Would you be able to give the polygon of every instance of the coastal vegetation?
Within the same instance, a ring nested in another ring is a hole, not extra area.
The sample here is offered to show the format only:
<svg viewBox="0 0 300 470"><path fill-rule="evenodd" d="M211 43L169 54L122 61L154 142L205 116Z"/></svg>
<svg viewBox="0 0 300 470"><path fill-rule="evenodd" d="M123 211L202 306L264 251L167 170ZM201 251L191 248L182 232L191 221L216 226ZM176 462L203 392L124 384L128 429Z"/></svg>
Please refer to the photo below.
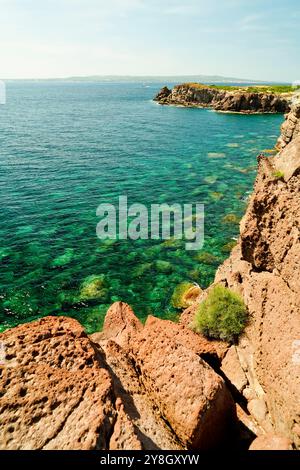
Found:
<svg viewBox="0 0 300 470"><path fill-rule="evenodd" d="M273 174L274 178L277 179L284 179L284 173L281 171L275 171Z"/></svg>
<svg viewBox="0 0 300 470"><path fill-rule="evenodd" d="M198 83L184 83L183 86L186 86L200 89L204 89L208 88L227 91L243 91L249 93L268 93L279 94L292 93L298 90L300 90L300 86L286 85L267 85L245 86L219 85L209 85Z"/></svg>
<svg viewBox="0 0 300 470"><path fill-rule="evenodd" d="M220 285L215 285L209 292L207 297L200 305L194 317L193 328L196 332L201 333L210 338L225 340L231 342L235 342L246 326L247 320L247 309L241 297L231 290Z"/></svg>

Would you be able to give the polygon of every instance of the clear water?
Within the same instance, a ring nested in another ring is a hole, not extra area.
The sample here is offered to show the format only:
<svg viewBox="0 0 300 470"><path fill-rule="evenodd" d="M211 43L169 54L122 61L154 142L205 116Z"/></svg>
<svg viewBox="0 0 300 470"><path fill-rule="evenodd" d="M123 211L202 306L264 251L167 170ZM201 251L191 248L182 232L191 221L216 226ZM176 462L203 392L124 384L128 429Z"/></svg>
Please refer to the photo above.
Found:
<svg viewBox="0 0 300 470"><path fill-rule="evenodd" d="M274 146L283 117L278 115L248 116L216 113L208 110L162 107L150 100L163 84L115 83L12 82L7 85L8 105L0 107L0 182L1 204L0 247L0 324L2 329L49 314L71 316L80 320L89 333L101 328L104 314L111 302L121 299L132 305L137 315L143 319L150 313L163 317L172 317L176 312L169 303L175 287L182 281L198 282L203 288L212 281L216 268L228 255L232 239L238 235L238 223L222 221L226 214L235 214L238 219L243 215L247 198L255 178L256 156L261 150ZM119 195L127 195L129 203L205 203L205 245L200 253L184 250L185 242L133 241L102 242L97 239L95 230L98 219L95 212L101 202L117 203ZM83 299L79 287L91 275L100 275L105 280L101 298L91 300ZM169 264L160 264L161 259Z"/></svg>

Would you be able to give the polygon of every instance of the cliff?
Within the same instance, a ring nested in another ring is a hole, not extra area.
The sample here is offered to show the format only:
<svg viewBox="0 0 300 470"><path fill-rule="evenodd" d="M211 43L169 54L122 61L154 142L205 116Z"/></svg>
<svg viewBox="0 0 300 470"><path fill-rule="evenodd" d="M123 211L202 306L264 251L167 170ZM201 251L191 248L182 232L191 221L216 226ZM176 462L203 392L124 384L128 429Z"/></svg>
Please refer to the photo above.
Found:
<svg viewBox="0 0 300 470"><path fill-rule="evenodd" d="M283 93L276 93L276 87L270 89L267 87L225 87L207 86L199 84L182 84L176 86L171 90L166 87L162 88L154 100L163 105L173 105L191 107L196 107L211 108L217 111L242 113L246 114L263 113L285 113L289 111L292 96L291 92Z"/></svg>
<svg viewBox="0 0 300 470"><path fill-rule="evenodd" d="M299 412L300 378L300 242L299 234L300 212L299 198L300 189L300 104L295 104L284 122L277 146L284 149L273 158L258 158L258 173L254 190L245 215L240 224L240 238L237 246L232 252L230 258L219 268L214 282L223 284L241 293L251 315L251 321L238 345L229 352L225 367L228 378L235 382L234 374L238 367L241 372L243 379L240 392L247 401L247 409L265 433L270 432L288 437L296 447L300 448L300 419Z"/></svg>
<svg viewBox="0 0 300 470"><path fill-rule="evenodd" d="M143 326L129 306L121 302L114 304L107 313L103 330L88 337L78 322L67 317L48 317L1 333L0 392L0 449L202 449L220 448L283 449L300 448L300 425L299 406L300 384L300 256L299 223L300 165L299 105L295 104L286 118L278 144L281 151L274 157L258 159L258 172L253 193L240 227L240 237L230 256L219 269L214 284L222 284L242 295L251 319L237 345L232 345L219 341L213 341L193 332L189 327L196 309L208 292L202 292L196 302L182 313L179 324L150 316Z"/></svg>

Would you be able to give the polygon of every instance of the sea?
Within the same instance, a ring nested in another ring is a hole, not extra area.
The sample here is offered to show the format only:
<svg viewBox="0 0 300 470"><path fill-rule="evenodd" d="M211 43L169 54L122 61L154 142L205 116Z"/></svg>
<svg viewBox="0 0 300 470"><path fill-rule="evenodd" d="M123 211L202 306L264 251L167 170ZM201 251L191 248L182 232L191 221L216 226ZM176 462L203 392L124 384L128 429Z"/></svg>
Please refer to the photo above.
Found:
<svg viewBox="0 0 300 470"><path fill-rule="evenodd" d="M1 206L0 241L0 331L48 315L63 315L75 318L81 322L88 333L101 330L106 311L113 302L121 300L130 304L142 322L149 314L176 320L179 312L172 301L174 290L182 283L198 284L203 289L212 282L217 268L228 256L238 237L240 220L244 213L256 176L256 155L275 146L283 115L244 115L220 113L205 109L159 106L152 98L165 83L147 82L10 81L6 83L7 104L0 106L0 184ZM99 220L96 212L99 205L105 203L117 207L120 196L126 196L129 205L139 203L148 208L153 204L204 204L204 246L198 250L186 250L186 241L178 239L99 239L95 231Z"/></svg>

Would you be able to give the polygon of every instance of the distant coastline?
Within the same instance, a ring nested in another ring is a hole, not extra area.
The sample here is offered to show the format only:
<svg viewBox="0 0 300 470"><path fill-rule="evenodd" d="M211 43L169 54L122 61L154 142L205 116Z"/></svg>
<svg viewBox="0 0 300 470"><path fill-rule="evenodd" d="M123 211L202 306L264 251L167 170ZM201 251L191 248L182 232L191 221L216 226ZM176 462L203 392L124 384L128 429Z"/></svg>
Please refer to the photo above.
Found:
<svg viewBox="0 0 300 470"><path fill-rule="evenodd" d="M267 84L278 84L287 85L291 83L287 82L248 79L233 77L229 77L218 75L140 75L92 75L90 76L80 76L58 77L54 77L36 78L32 77L28 78L12 78L2 79L7 82L24 81L36 82L55 81L62 82L60 81L69 82L117 82L138 83L143 82L156 83L186 83L199 82L207 84L246 84L244 85L256 84L260 85Z"/></svg>

